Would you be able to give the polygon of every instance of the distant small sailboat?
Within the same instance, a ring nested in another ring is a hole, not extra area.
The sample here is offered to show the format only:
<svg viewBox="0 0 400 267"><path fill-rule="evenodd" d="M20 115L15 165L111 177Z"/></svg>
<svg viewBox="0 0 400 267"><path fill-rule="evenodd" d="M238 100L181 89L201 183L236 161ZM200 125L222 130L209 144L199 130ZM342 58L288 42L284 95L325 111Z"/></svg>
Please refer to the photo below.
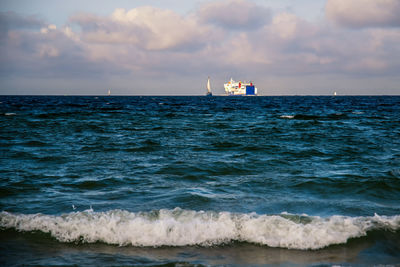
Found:
<svg viewBox="0 0 400 267"><path fill-rule="evenodd" d="M210 83L210 79L208 76L207 87L207 91L206 96L212 96L211 88Z"/></svg>
<svg viewBox="0 0 400 267"><path fill-rule="evenodd" d="M337 96L337 92L335 90L334 95L335 96Z"/></svg>
<svg viewBox="0 0 400 267"><path fill-rule="evenodd" d="M112 95L111 94L111 90L109 88L108 92L108 96Z"/></svg>

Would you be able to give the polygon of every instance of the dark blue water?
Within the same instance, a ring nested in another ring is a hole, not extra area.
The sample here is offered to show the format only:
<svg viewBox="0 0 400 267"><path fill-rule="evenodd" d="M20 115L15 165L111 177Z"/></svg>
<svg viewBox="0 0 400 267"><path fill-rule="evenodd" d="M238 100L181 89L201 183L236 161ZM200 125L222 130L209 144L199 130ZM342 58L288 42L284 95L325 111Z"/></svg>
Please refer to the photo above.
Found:
<svg viewBox="0 0 400 267"><path fill-rule="evenodd" d="M232 264L245 265L282 264L286 265L341 264L400 264L400 96L282 97L82 97L0 96L0 264L9 265L149 265L209 265Z"/></svg>

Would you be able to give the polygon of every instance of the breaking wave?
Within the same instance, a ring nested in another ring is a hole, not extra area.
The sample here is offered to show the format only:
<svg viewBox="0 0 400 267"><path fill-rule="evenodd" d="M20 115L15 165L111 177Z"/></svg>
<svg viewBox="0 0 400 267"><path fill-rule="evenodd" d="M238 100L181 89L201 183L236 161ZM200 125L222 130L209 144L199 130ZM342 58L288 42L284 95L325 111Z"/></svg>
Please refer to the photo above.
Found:
<svg viewBox="0 0 400 267"><path fill-rule="evenodd" d="M204 246L212 246L226 244L232 242L246 242L273 247L308 250L320 249L335 244L344 244L351 238L366 236L369 231L377 230L396 231L400 229L400 216L382 216L376 215L369 217L350 217L337 215L325 218L316 216L296 215L284 213L277 215L259 215L255 213L241 214L239 213L185 210L178 208L171 210L164 209L157 211L135 213L122 210L113 210L105 212L96 212L90 210L65 214L59 216L39 214L16 214L3 211L0 215L0 229L13 229L23 232L40 231L49 234L61 242L79 242L86 243L103 242L109 244L124 246L130 245L142 247L177 246L199 245Z"/></svg>
<svg viewBox="0 0 400 267"><path fill-rule="evenodd" d="M292 119L296 116L293 115L281 115L280 118Z"/></svg>

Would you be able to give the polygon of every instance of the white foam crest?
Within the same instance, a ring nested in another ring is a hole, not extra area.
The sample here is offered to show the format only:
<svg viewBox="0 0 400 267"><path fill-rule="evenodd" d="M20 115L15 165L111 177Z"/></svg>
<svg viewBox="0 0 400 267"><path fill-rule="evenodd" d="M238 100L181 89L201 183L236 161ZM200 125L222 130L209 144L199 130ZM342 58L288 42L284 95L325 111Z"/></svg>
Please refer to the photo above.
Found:
<svg viewBox="0 0 400 267"><path fill-rule="evenodd" d="M294 115L281 115L280 118L293 119L294 117Z"/></svg>
<svg viewBox="0 0 400 267"><path fill-rule="evenodd" d="M343 216L333 216L326 218L283 214L277 215L238 214L227 212L208 212L177 209L134 213L121 210L114 210L106 212L94 212L90 211L74 212L58 216L38 214L16 214L5 212L0 212L0 228L13 228L19 231L41 231L50 234L61 242L84 242L88 243L101 242L123 246L127 245L138 246L175 246L198 245L208 246L222 244L235 241L252 243L274 247L297 249L319 249L330 245L346 243L349 238L366 236L368 231L382 229L396 231L400 228L400 216L347 217Z"/></svg>
<svg viewBox="0 0 400 267"><path fill-rule="evenodd" d="M3 115L8 116L13 116L18 114L14 113L13 113L9 112L11 113L6 113Z"/></svg>

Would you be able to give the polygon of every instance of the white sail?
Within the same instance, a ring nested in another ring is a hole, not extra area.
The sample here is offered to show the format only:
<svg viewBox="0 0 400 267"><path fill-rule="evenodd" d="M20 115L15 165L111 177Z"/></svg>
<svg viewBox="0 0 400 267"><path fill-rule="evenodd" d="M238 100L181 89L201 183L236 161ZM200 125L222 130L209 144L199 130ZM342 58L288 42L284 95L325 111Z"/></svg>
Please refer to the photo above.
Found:
<svg viewBox="0 0 400 267"><path fill-rule="evenodd" d="M111 90L108 90L108 96L112 95L111 94Z"/></svg>
<svg viewBox="0 0 400 267"><path fill-rule="evenodd" d="M206 95L209 96L211 96L212 95L210 83L210 79L208 76L207 87L207 91Z"/></svg>

